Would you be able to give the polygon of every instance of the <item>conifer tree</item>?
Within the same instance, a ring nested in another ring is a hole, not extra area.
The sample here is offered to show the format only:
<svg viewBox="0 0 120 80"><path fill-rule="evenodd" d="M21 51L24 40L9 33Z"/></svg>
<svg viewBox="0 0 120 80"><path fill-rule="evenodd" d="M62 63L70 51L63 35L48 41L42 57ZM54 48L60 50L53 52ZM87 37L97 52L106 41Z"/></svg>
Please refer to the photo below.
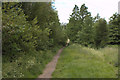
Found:
<svg viewBox="0 0 120 80"><path fill-rule="evenodd" d="M95 46L96 48L105 47L108 42L108 29L106 20L101 18L101 19L98 20L95 24L95 33L94 40Z"/></svg>
<svg viewBox="0 0 120 80"><path fill-rule="evenodd" d="M73 12L70 16L69 23L67 25L67 32L68 36L71 40L72 41L74 42L75 40L75 36L80 28L79 19L79 9L77 5L76 4L73 10Z"/></svg>
<svg viewBox="0 0 120 80"><path fill-rule="evenodd" d="M120 44L120 32L119 34L120 30L120 14L115 13L115 15L114 13L112 17L110 17L109 26L109 43L112 44Z"/></svg>

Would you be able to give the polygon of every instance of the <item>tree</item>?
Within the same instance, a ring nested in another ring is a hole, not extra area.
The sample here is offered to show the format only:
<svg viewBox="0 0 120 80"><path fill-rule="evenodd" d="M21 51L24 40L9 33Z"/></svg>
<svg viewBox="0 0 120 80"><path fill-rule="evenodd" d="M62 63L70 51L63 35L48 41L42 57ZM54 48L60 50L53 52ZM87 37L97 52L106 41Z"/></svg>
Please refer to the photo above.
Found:
<svg viewBox="0 0 120 80"><path fill-rule="evenodd" d="M44 29L49 26L56 22L57 23L59 23L58 14L57 16L57 11L55 11L52 7L52 3L50 2L41 2L43 3L39 2L34 2L36 3L32 2L34 3L30 2L31 3L23 3L22 8L23 8L25 13L28 17L28 19L26 20L30 21L34 19L36 16L38 21L37 24L40 25L41 29Z"/></svg>
<svg viewBox="0 0 120 80"><path fill-rule="evenodd" d="M73 10L73 12L70 16L69 23L67 25L67 32L68 36L70 39L70 40L74 42L75 40L75 36L80 28L79 19L79 9L77 5L76 4Z"/></svg>
<svg viewBox="0 0 120 80"><path fill-rule="evenodd" d="M86 10L89 8L84 5L86 4L83 4L80 9L80 18L82 21L83 22L86 16L91 16L91 13L87 11L89 10Z"/></svg>
<svg viewBox="0 0 120 80"><path fill-rule="evenodd" d="M87 46L90 44L90 46L93 42L93 21L94 23L93 19L94 20L91 16L91 14L92 13L88 12L87 8L88 9L85 5L86 4L83 4L80 9L80 11L77 5L74 6L76 7L74 7L72 15L69 16L71 16L68 25L67 23L67 27L68 37L70 37L71 41L77 43Z"/></svg>
<svg viewBox="0 0 120 80"><path fill-rule="evenodd" d="M93 21L94 23L98 21L100 18L99 14L97 14L93 19Z"/></svg>
<svg viewBox="0 0 120 80"><path fill-rule="evenodd" d="M34 19L36 17L37 17L37 21L36 23L40 28L38 29L42 29L43 32L46 31L47 28L49 31L49 36L44 34L42 35L40 33L41 36L38 41L39 41L39 44L37 48L39 51L39 49L43 49L43 47L42 46L46 44L46 46L44 48L46 47L47 49L50 45L50 47L53 47L59 44L61 41L62 40L61 37L63 33L61 28L60 27L59 19L58 18L57 12L54 8L53 10L52 4L51 2L47 3L49 2L44 2L40 3L36 2L38 3L23 3L22 8L23 8L25 13L28 17L27 20L30 21ZM39 40L41 39L43 39L41 43ZM42 36L44 35L44 39ZM61 42L65 42L64 40ZM46 43L47 41L47 45ZM42 48L40 48L41 46Z"/></svg>
<svg viewBox="0 0 120 80"><path fill-rule="evenodd" d="M120 14L115 13L115 15L114 13L112 17L110 17L109 26L109 43L112 44L120 44L120 33L119 35L120 29Z"/></svg>
<svg viewBox="0 0 120 80"><path fill-rule="evenodd" d="M34 45L32 41L31 43L32 38L32 34L30 32L30 26L28 22L26 20L26 16L25 16L23 11L20 7L20 4L18 3L3 3L2 10L2 16L3 14L2 18L3 22L2 29L3 34L2 32L2 41L3 47L2 51L3 49L3 54L7 53L11 54L9 53L15 53L21 51L28 51L33 49L34 48L33 44Z"/></svg>
<svg viewBox="0 0 120 80"><path fill-rule="evenodd" d="M93 44L93 21L92 17L89 16L85 17L85 18L82 30L80 32L79 30L76 36L77 37L76 42L85 46L89 46L87 45L92 46Z"/></svg>
<svg viewBox="0 0 120 80"><path fill-rule="evenodd" d="M105 47L108 41L108 29L106 20L101 18L101 19L98 20L95 24L95 33L94 40L95 46L96 48Z"/></svg>

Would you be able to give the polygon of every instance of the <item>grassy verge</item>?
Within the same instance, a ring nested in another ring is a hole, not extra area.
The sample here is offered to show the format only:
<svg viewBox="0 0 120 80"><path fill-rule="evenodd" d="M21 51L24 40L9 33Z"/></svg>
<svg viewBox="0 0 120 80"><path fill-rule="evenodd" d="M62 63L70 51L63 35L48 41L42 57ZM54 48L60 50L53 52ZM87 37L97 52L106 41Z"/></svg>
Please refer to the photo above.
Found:
<svg viewBox="0 0 120 80"><path fill-rule="evenodd" d="M102 49L96 50L91 48L83 47L77 44L72 44L74 45L71 45L63 50L63 52L62 52L57 64L56 70L54 72L52 76L54 77L52 78L113 78L117 77L118 67L114 67L117 65L118 59L117 61L118 57L118 48L116 47L112 47L110 46Z"/></svg>
<svg viewBox="0 0 120 80"><path fill-rule="evenodd" d="M43 71L47 63L50 62L53 57L57 52L59 48L54 48L54 50L41 51L37 52L39 51L32 51L29 53L19 53L15 54L19 57L16 58L13 58L11 62L11 58L10 60L9 56L3 56L2 69L2 76L5 78L22 78L20 77L25 78L36 78L41 74L42 74Z"/></svg>

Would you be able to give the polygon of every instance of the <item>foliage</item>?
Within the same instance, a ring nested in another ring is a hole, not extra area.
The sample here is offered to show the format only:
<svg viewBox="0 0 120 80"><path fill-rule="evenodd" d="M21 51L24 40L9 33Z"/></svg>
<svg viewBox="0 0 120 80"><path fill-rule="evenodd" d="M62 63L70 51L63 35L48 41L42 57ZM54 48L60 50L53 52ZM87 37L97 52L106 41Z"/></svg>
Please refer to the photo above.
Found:
<svg viewBox="0 0 120 80"><path fill-rule="evenodd" d="M96 15L98 16L92 17L90 12L88 12L88 7L84 6L86 5L84 4L79 8L76 4L75 7L74 6L73 11L71 15L70 16L69 23L67 24L66 31L67 35L70 39L72 42L73 43L78 43L85 46L97 48L105 47L108 44L119 44L119 29L120 31L119 27L120 23L119 25L119 14L117 14L117 13L113 15L110 19L109 23L107 23L105 19L100 18L99 14Z"/></svg>
<svg viewBox="0 0 120 80"><path fill-rule="evenodd" d="M30 32L30 26L28 22L26 21L26 17L23 12L21 8L19 8L18 3L3 3L3 8L2 10L3 14L2 18L3 22L2 31L3 34L2 35L3 39L2 37L3 50L3 54L6 53L10 53L8 54L15 53L21 51L26 51L31 49L34 48L33 43L34 42L30 42L32 39L32 34Z"/></svg>
<svg viewBox="0 0 120 80"><path fill-rule="evenodd" d="M98 20L95 24L95 35L94 39L95 47L97 48L101 47L105 47L105 46L108 42L108 29L106 20L105 20L101 18L101 19Z"/></svg>
<svg viewBox="0 0 120 80"><path fill-rule="evenodd" d="M72 15L69 16L71 16L69 20L69 23L67 25L67 34L70 39L70 40L74 42L75 40L75 35L80 28L79 21L78 23L79 17L79 9L77 5L74 6L76 7L74 7Z"/></svg>
<svg viewBox="0 0 120 80"><path fill-rule="evenodd" d="M62 30L61 26L60 26L58 18L56 13L51 7L51 5L47 6L49 3L27 3L28 5L32 4L34 5L29 8L32 8L30 12L31 13L26 13L26 11L22 10L21 6L23 6L24 5L19 3L15 3L11 2L13 3L3 3L3 37L3 53L11 53L9 52L15 53L19 51L25 51L25 52L33 49L40 50L44 50L51 49L48 47L55 47L57 45L64 45L66 40L64 33ZM44 12L39 11L44 9L43 8L45 5L46 9L45 12L48 9L50 10L49 14L48 14ZM34 11L34 7L35 9L36 7L40 7L38 9ZM47 21L43 19L51 19L52 20ZM26 20L30 18L33 18L29 20ZM44 13L46 15L44 16L43 16ZM51 17L49 16L51 13ZM46 16L48 16L48 18L45 17ZM47 25L43 25L43 23L45 24ZM44 17L45 18L42 18L42 16ZM25 12L26 14L26 15L24 14ZM34 15L32 14L33 12L34 14ZM30 17L25 17L28 16ZM51 45L56 45L54 46ZM24 4L26 4L25 2ZM41 17L42 19L41 21ZM8 45L9 43L9 47ZM36 11L38 12L35 12ZM50 21L52 22L49 22Z"/></svg>
<svg viewBox="0 0 120 80"><path fill-rule="evenodd" d="M112 44L120 44L120 33L119 35L120 29L120 14L115 13L115 15L114 13L112 17L110 17L109 26L109 39L110 39L109 43Z"/></svg>
<svg viewBox="0 0 120 80"><path fill-rule="evenodd" d="M44 51L31 51L30 54L26 53L18 53L17 56L19 55L19 56L18 58L13 60L10 62L9 63L10 57L8 56L3 56L3 63L2 67L3 66L2 70L2 74L3 78L37 78L41 73L42 75L42 73L44 69L46 64L51 61L53 57L57 52L58 48L56 48L55 47L54 52L50 50Z"/></svg>
<svg viewBox="0 0 120 80"><path fill-rule="evenodd" d="M13 78L14 76L15 78L22 77L34 77L34 78L41 74L47 63L51 60L53 56L56 52L56 48L63 46L66 44L66 37L65 33L60 25L57 13L52 7L51 3L25 3L8 2L4 2L2 8L2 19L3 23L2 28L2 42L3 48L2 46L3 58L3 77L9 77ZM40 69L38 71L34 70L36 69ZM28 11L28 12L25 11L29 10ZM24 7L23 6L24 3Z"/></svg>
<svg viewBox="0 0 120 80"><path fill-rule="evenodd" d="M93 17L92 19L91 14L92 13L88 12L87 8L88 9L85 5L86 4L83 4L80 9L80 11L77 5L74 6L76 7L74 7L72 15L69 16L71 16L68 24L67 25L67 32L69 38L70 36L71 41L77 43L81 44L85 46L92 46L93 42Z"/></svg>
<svg viewBox="0 0 120 80"><path fill-rule="evenodd" d="M48 37L47 35L45 40L43 38L43 41L44 41L48 40L49 41L47 41L49 45L44 46L46 47L49 46L53 47L53 45L59 45L57 44L61 45L60 43L64 43L64 44L61 44L64 45L65 44L66 39L64 39L65 37L64 32L63 32L61 27L59 21L57 13L58 12L51 7L52 5L52 3L48 3L42 2L44 3L40 3L36 2L38 3L23 3L22 8L24 9L25 13L25 14L29 16L27 20L31 21L31 19L32 21L34 17L37 17L37 22L36 24L40 26L40 29L44 30L42 31L46 30L46 28L48 29L50 34L49 35L49 40L48 38ZM44 37L45 39L45 35L44 33ZM42 43L45 43L44 42L40 42ZM46 45L44 44L41 46ZM27 11L28 9L29 11L29 12Z"/></svg>
<svg viewBox="0 0 120 80"><path fill-rule="evenodd" d="M87 45L92 46L93 42L93 28L92 17L88 16L89 17L85 17L85 18L82 30L80 32L79 30L76 36L77 37L76 42L85 46L89 46Z"/></svg>

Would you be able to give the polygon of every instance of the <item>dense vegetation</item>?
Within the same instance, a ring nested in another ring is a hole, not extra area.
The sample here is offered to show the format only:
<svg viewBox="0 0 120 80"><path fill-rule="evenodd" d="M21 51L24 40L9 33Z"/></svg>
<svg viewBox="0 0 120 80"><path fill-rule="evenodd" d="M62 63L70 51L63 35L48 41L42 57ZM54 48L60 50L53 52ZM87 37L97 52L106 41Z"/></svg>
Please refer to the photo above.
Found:
<svg viewBox="0 0 120 80"><path fill-rule="evenodd" d="M62 28L60 25L59 20L57 15L57 11L52 8L52 4L50 3L21 3L9 2L7 3L3 3L2 10L2 23L3 21L2 30L2 45L3 45L2 49L3 57L3 77L36 77L40 74L41 74L43 69L48 62L52 59L52 57L56 52L56 50L64 45L65 45L66 39L66 37ZM37 70L37 71L35 70L36 68Z"/></svg>
<svg viewBox="0 0 120 80"><path fill-rule="evenodd" d="M59 61L58 61L56 69L53 74L53 78L117 78L118 74L118 69L117 65L118 61L118 47L116 46L108 46L104 48L96 50L96 49L84 47L78 44L73 44L69 46L70 47L65 48L61 54Z"/></svg>
<svg viewBox="0 0 120 80"><path fill-rule="evenodd" d="M111 45L118 44L120 43L119 37L120 39L120 34L118 33L120 29L119 30L120 22L119 24L120 20L120 15L116 13L111 17L110 16L110 21L107 23L105 19L101 18L100 17L98 13L96 17L92 17L90 12L89 12L87 7L86 7L84 3L80 8L76 5L75 6L71 15L70 16L69 23L68 23L66 28L66 32L68 36L73 43L76 43L89 47L87 46L95 48L99 49L97 48L102 48L109 44L111 44L109 45L113 44Z"/></svg>
<svg viewBox="0 0 120 80"><path fill-rule="evenodd" d="M2 9L3 15L2 19L3 19L3 54L5 54L10 53L8 54L19 52L26 52L32 50L45 50L51 48L52 48L57 45L64 45L65 37L60 26L59 20L58 19L57 12L51 7L51 3L23 3L24 5L27 4L31 5L31 7L27 6L29 7L22 7L22 3L3 3L3 7ZM29 11L30 13L31 14L27 13L25 15L26 8L28 9L29 8L33 10L36 10L33 8L35 8L39 10L33 11ZM45 9L39 9L41 6ZM31 16L28 16L32 14L33 13L35 14ZM42 12L44 11L50 11L48 12ZM30 19L28 19L32 17L34 18ZM40 19L42 20L39 20ZM61 43L63 44L60 44Z"/></svg>
<svg viewBox="0 0 120 80"><path fill-rule="evenodd" d="M82 60L86 62L86 64L81 65L81 68L85 67L88 63L91 65L95 65L97 60L101 66L103 65L106 70L105 71L105 75L103 74L99 74L95 76L98 77L113 77L117 76L113 73L118 69L116 67L115 70L113 64L118 62L115 58L116 58L117 53L115 48L105 48L105 53L103 49L105 46L112 45L116 45L120 44L120 33L119 35L120 27L120 15L116 13L111 16L109 22L102 18L101 19L98 13L96 17L91 17L91 11L90 13L84 3L80 8L76 5L73 9L73 13L70 16L69 23L65 24L67 25L62 25L59 21L57 12L51 2L26 2L6 2L2 3L2 44L3 66L2 72L3 77L22 77L26 78L28 77L35 78L42 73L43 69L44 69L46 64L52 59L58 49L66 45L66 41L68 37L69 38L71 42L69 43L72 44L76 43L84 47L73 46L67 47L63 53L58 65L61 65L56 67L60 69L62 68L61 62L63 58L63 62L67 56L72 61L75 56L76 60L72 62L78 63L77 62L81 62ZM56 70L56 71L53 76L54 77L69 77L67 76L73 75L73 77L92 77L92 75L97 73L95 73L91 74L91 76L87 75L79 75L67 74L64 76L56 76L55 73L60 70ZM112 49L110 55L106 51L110 49ZM80 53L76 52L80 47L81 49ZM96 67L102 71L100 66L96 65ZM87 62L87 59L90 59L92 63ZM111 74L107 74L107 70L111 72ZM112 59L112 55L116 56ZM72 63L67 62L70 66L71 64ZM95 57L92 60L91 57ZM95 67L91 67L88 69L90 69ZM78 65L75 69L80 66ZM65 68L70 67L69 65ZM76 54L73 54L73 50L74 52ZM66 65L66 60L63 64L65 63ZM98 49L99 50L94 50L94 49ZM112 54L115 52L116 54ZM84 69L81 69L82 70L84 71ZM78 57L76 56L79 55ZM80 59L77 58L82 58ZM107 63L112 63L110 64ZM109 64L107 65L104 64Z"/></svg>

